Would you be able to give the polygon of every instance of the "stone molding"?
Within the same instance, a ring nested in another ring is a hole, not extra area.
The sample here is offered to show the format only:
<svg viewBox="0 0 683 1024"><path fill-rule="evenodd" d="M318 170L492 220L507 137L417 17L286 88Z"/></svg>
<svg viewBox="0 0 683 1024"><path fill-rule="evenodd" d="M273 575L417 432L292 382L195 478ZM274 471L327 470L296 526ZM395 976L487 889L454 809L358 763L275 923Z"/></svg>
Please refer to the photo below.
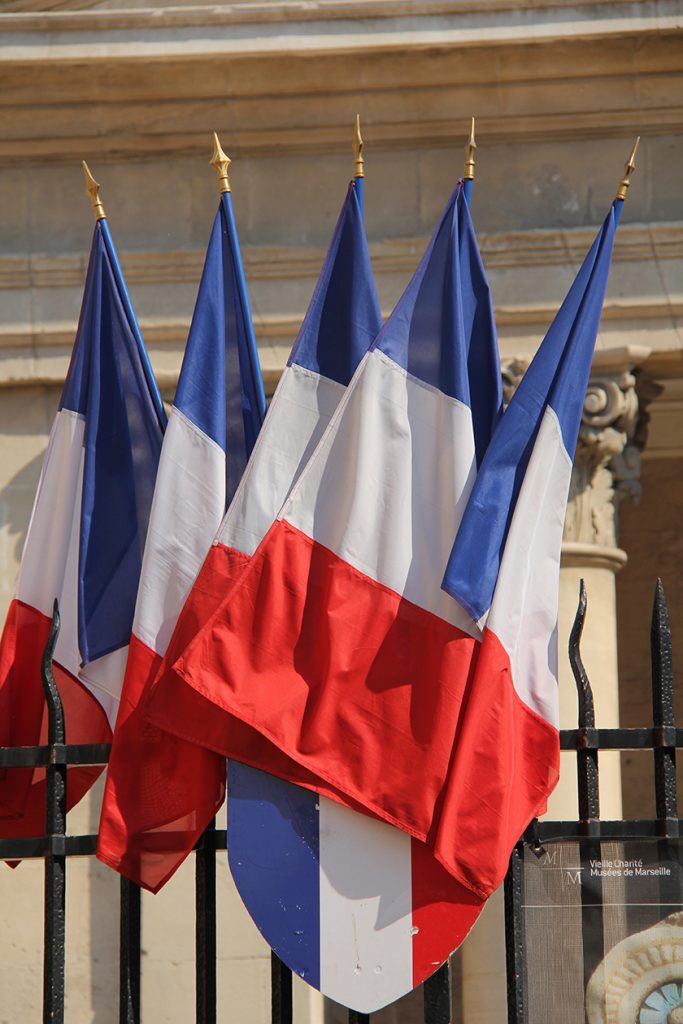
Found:
<svg viewBox="0 0 683 1024"><path fill-rule="evenodd" d="M330 22L352 19L394 19L398 17L413 17L422 20L453 15L462 18L467 15L518 10L518 0L434 0L318 0L313 4L300 0L282 0L237 2L211 5L195 0L177 6L150 2L138 8L122 4L113 10L96 0L52 0L52 10L48 9L45 0L4 0L4 10L7 24L16 31L25 29L28 24L44 28L69 26L74 29L89 29L95 24L102 28L116 29L145 27L150 25L175 26L218 24L275 24L294 20L300 22ZM633 6L635 0L558 0L530 0L526 8L539 12L552 8L579 9L583 11L620 4L624 7ZM20 15L11 19L10 14Z"/></svg>
<svg viewBox="0 0 683 1024"><path fill-rule="evenodd" d="M478 239L486 269L579 265L594 238L595 228L559 230L538 230L480 235ZM81 287L85 277L88 257L81 254L38 254L0 256L0 289ZM128 283L169 284L199 280L204 257L202 250L123 252L120 257ZM317 277L326 252L322 247L266 246L243 248L242 253L247 277L256 280ZM683 223L661 223L652 225L634 224L621 227L614 249L614 262L683 259ZM389 240L369 245L376 274L411 273L428 242L427 236ZM543 318L548 310L540 305L535 319Z"/></svg>
<svg viewBox="0 0 683 1024"><path fill-rule="evenodd" d="M350 111L361 110L368 152L461 147L468 116L476 109L479 136L490 145L623 139L627 148L637 125L646 124L648 139L677 132L683 119L679 88L683 23L676 0L570 3L565 0L539 0L521 6L506 0L442 4L377 0L373 3L267 3L143 9L0 14L0 66L3 70L3 132L0 141L0 161L8 165L47 160L65 162L96 154L99 161L205 153L210 130L224 130L233 158L348 152ZM325 98L326 116L308 118L306 99ZM640 85L636 91L625 81L625 67ZM574 87L593 79L596 90Z"/></svg>
<svg viewBox="0 0 683 1024"><path fill-rule="evenodd" d="M113 53L134 43L138 56L172 55L177 51L223 52L241 55L281 51L317 53L328 50L375 51L386 47L466 45L514 41L563 39L570 35L585 38L601 38L619 33L675 30L682 27L677 0L536 0L525 5L523 16L515 0L483 0L477 3L459 3L454 0L330 0L314 3L283 0L279 2L113 10L103 9L5 13L1 18L4 32L17 38L14 46L4 43L9 59L45 58L53 60L92 56L92 33L97 33L98 44ZM208 36L197 35L197 28L212 30Z"/></svg>
<svg viewBox="0 0 683 1024"><path fill-rule="evenodd" d="M642 345L596 351L584 404L570 486L564 532L563 563L573 565L596 564L616 571L626 562L626 554L618 548L619 506L625 500L637 501L640 496L640 450L645 442L644 430L639 428L644 413L636 388L635 370L646 360L650 350ZM529 358L517 358L506 363L503 368L504 392L508 402L529 364Z"/></svg>

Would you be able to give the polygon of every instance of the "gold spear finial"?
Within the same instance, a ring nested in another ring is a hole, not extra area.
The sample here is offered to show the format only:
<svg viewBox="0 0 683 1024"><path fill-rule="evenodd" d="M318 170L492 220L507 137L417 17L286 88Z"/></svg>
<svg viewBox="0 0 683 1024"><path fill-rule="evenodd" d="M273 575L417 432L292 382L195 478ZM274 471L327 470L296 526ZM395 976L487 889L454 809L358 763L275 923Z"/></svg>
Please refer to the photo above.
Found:
<svg viewBox="0 0 683 1024"><path fill-rule="evenodd" d="M359 178L364 178L364 162L362 154L363 146L363 142L360 129L360 115L357 113L356 118L354 140L353 146L354 156L354 177Z"/></svg>
<svg viewBox="0 0 683 1024"><path fill-rule="evenodd" d="M635 168L635 157L640 140L640 135L636 139L629 157L624 169L624 175L619 184L615 199L624 201L626 197L627 191L630 185L630 176Z"/></svg>
<svg viewBox="0 0 683 1024"><path fill-rule="evenodd" d="M84 173L86 185L86 193L90 198L96 221L106 218L106 213L99 196L100 185L95 180L86 162L82 160L82 165Z"/></svg>
<svg viewBox="0 0 683 1024"><path fill-rule="evenodd" d="M214 145L214 152L210 164L216 171L219 183L219 189L221 194L231 191L228 175L228 168L231 162L230 158L223 151L218 137L216 132L213 133Z"/></svg>
<svg viewBox="0 0 683 1024"><path fill-rule="evenodd" d="M463 176L463 180L473 180L475 164L474 157L474 152L477 147L476 145L474 132L475 128L475 118L472 116L471 123L470 135L465 148L465 153L466 157Z"/></svg>

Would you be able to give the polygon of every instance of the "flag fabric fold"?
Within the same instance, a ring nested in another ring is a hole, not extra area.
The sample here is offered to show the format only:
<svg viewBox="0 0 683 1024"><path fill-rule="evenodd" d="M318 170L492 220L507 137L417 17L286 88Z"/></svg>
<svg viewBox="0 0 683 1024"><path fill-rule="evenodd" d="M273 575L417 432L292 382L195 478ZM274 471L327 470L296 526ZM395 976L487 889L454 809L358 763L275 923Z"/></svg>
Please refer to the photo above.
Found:
<svg viewBox="0 0 683 1024"><path fill-rule="evenodd" d="M29 745L45 742L47 715L39 668L56 597L60 602L61 626L54 657L54 670L65 711L67 738L70 743L93 743L109 741L119 701L152 496L165 423L164 411L130 302L106 220L102 219L95 226L76 340L41 473L15 591L0 645L0 744ZM0 836L39 835L44 831L44 770L12 769L0 774ZM76 767L68 770L68 807L74 807L100 773L101 767Z"/></svg>
<svg viewBox="0 0 683 1024"><path fill-rule="evenodd" d="M133 631L102 806L97 854L101 860L149 890L156 891L178 867L224 799L225 759L149 725L142 711L146 691L160 666L179 614L224 515L227 502L236 487L265 415L265 400L230 196L224 193L214 221L186 349L162 450L134 616Z"/></svg>
<svg viewBox="0 0 683 1024"><path fill-rule="evenodd" d="M381 327L381 316L355 182L350 183L309 307L268 410L267 418L236 493L181 614L166 657L145 701L147 717L159 728L220 751L220 742L213 743L214 734L221 734L221 710L165 670L222 603L228 601L233 584L265 535L328 425L355 370Z"/></svg>
<svg viewBox="0 0 683 1024"><path fill-rule="evenodd" d="M279 956L295 971L327 995L367 1012L395 999L429 976L461 941L479 912L479 902L450 876L423 844L383 822L339 805L362 810L350 795L328 790L333 800L283 780L290 777L314 790L317 781L269 743L263 763L254 749L263 742L258 733L171 671L162 671L148 704L153 721L227 754L226 736L237 730L252 752L252 764L267 763L272 775L230 760L228 778L228 850L232 874L252 916ZM213 580L220 578L225 595L220 607L231 605L230 579L237 580L277 512L286 497L284 467L295 487L321 434L335 430L332 413L344 393L328 377L314 378L310 374L342 364L345 372L335 374L338 383L347 384L379 322L379 311L363 332L352 359L347 358L353 330L368 317L363 288L348 286L359 274L347 264L342 274L330 261L354 258L365 277L371 272L362 245L338 247L339 222L318 287L245 477L184 611L165 662L169 666L193 640L198 622L210 620L220 605ZM453 441L462 454L461 478L470 480L476 447L485 450L501 405L500 370L490 294L466 205L459 189L448 205L438 232L386 331L385 347L395 355L399 389L410 378L406 368L426 379L416 389L416 404L440 385L468 401L471 391L476 398L476 417L462 409L465 428ZM299 409L315 407L306 396L314 383L318 395L332 389L331 403L317 402L317 415L304 430ZM350 894L346 877L350 851L364 882L363 896ZM352 186L342 218L348 217L360 241L365 240ZM377 931L373 918L376 899L393 906L392 920ZM436 594L453 532L445 531L433 589ZM355 482L335 484L333 472L330 487L342 502L353 497ZM445 424L457 399L444 395L435 401ZM287 901L275 899L272 880L287 876ZM363 963L382 964L382 977L357 971L361 947ZM300 441L288 459L282 457L287 432ZM320 311L320 303L346 313L345 321ZM279 408L278 400L290 387L297 400ZM416 446L430 449L431 437L422 432ZM324 633L309 639L322 650L328 641ZM375 382L366 374L364 392L372 398ZM191 616L190 628L180 628L187 611ZM448 465L449 453L439 456Z"/></svg>
<svg viewBox="0 0 683 1024"><path fill-rule="evenodd" d="M463 246L472 227L457 190L409 287L363 361L312 458L229 597L171 666L177 680L223 710L221 733L208 739L224 753L343 802L354 802L430 846L450 874L481 902L504 878L509 852L531 818L542 810L558 771L556 614L560 545L571 463L611 257L615 215L609 215L551 329L493 435L475 484L475 445L466 345L476 301L461 307L470 311L460 352L446 353L425 342L417 325L433 316L433 280L445 232ZM486 575L490 560L498 564L494 579ZM444 302L446 314L454 315L454 303Z"/></svg>
<svg viewBox="0 0 683 1024"><path fill-rule="evenodd" d="M490 296L461 187L451 198L422 262L392 316L363 360L317 448L278 516L230 595L174 664L175 691L195 690L205 702L224 710L220 718L207 714L207 724L182 716L183 728L193 727L215 749L307 786L320 779L320 791L368 807L367 796L386 771L382 751L393 729L377 718L377 729L357 732L356 711L369 722L384 703L402 732L407 717L419 748L429 737L447 762L454 716L447 672L439 672L427 686L427 698L412 706L422 676L434 675L427 644L413 649L421 627L455 633L459 642L472 647L478 628L438 587L476 469L468 367L469 346L482 304L490 309ZM470 302L462 303L455 270L469 260L472 268ZM391 807L381 816L398 825L401 808ZM328 748L334 760L318 764L315 752ZM433 341L455 335L457 345ZM434 791L436 773L424 781ZM349 757L348 742L358 749Z"/></svg>

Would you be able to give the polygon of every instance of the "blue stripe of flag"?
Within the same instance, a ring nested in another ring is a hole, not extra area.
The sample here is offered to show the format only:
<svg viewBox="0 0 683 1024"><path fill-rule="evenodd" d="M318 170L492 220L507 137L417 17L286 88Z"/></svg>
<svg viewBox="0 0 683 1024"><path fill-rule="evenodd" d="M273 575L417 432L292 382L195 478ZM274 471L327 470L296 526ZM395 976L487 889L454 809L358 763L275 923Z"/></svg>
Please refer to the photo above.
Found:
<svg viewBox="0 0 683 1024"><path fill-rule="evenodd" d="M265 416L266 403L230 194L226 192L222 197L212 230L174 403L179 410L226 452L227 500L228 505L243 473Z"/></svg>
<svg viewBox="0 0 683 1024"><path fill-rule="evenodd" d="M557 315L503 415L482 463L452 549L442 586L478 621L490 608L507 535L517 499L545 409L550 406L557 415L567 453L573 459L609 272L616 224L612 207Z"/></svg>
<svg viewBox="0 0 683 1024"><path fill-rule="evenodd" d="M289 364L295 364L346 386L380 329L381 315L357 191L357 183L354 179L350 184L316 287L301 328L290 355Z"/></svg>
<svg viewBox="0 0 683 1024"><path fill-rule="evenodd" d="M78 596L78 640L83 665L128 644L130 638L142 558L165 421L162 404L133 312L106 222L101 219L95 227L77 336L60 402L60 409L75 411L85 418L83 487L79 544Z"/></svg>
<svg viewBox="0 0 683 1024"><path fill-rule="evenodd" d="M471 408L472 413L477 461L481 461L500 413L502 396L497 338L491 296L463 188L460 183L453 192L427 249L412 279L375 342L376 347L412 375Z"/></svg>

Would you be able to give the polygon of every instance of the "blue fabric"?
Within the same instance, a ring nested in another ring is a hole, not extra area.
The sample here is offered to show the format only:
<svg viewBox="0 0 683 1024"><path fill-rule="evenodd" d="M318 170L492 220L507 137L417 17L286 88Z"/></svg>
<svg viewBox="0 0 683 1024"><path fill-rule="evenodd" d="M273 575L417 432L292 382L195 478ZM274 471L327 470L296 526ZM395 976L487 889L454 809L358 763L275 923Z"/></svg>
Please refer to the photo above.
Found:
<svg viewBox="0 0 683 1024"><path fill-rule="evenodd" d="M502 398L499 356L491 296L463 188L460 182L452 195L415 274L373 345L417 378L469 406L472 411L477 462L482 459L500 413Z"/></svg>
<svg viewBox="0 0 683 1024"><path fill-rule="evenodd" d="M319 988L321 946L320 919L319 798L317 794L240 763L228 760L228 855L231 872L245 905L263 936L279 957L293 970L315 988Z"/></svg>
<svg viewBox="0 0 683 1024"><path fill-rule="evenodd" d="M442 586L477 620L490 608L506 539L516 502L544 412L549 405L557 415L566 452L573 460L611 260L615 229L615 215L612 207L557 315L503 415L482 463L451 552Z"/></svg>
<svg viewBox="0 0 683 1024"><path fill-rule="evenodd" d="M128 644L131 634L139 576L165 422L162 404L132 311L106 222L100 220L95 227L76 341L60 402L60 409L75 411L85 418L83 487L79 547L78 593L78 641L83 665Z"/></svg>
<svg viewBox="0 0 683 1024"><path fill-rule="evenodd" d="M227 504L231 501L250 455L265 415L266 403L230 195L226 193L222 198L213 226L174 403L176 407L226 452Z"/></svg>
<svg viewBox="0 0 683 1024"><path fill-rule="evenodd" d="M309 308L289 358L289 364L296 364L346 386L381 327L381 316L357 192L357 182L351 181Z"/></svg>
<svg viewBox="0 0 683 1024"><path fill-rule="evenodd" d="M365 179L362 177L358 177L353 179L354 181L356 194L360 210L362 217L364 214L364 187Z"/></svg>

